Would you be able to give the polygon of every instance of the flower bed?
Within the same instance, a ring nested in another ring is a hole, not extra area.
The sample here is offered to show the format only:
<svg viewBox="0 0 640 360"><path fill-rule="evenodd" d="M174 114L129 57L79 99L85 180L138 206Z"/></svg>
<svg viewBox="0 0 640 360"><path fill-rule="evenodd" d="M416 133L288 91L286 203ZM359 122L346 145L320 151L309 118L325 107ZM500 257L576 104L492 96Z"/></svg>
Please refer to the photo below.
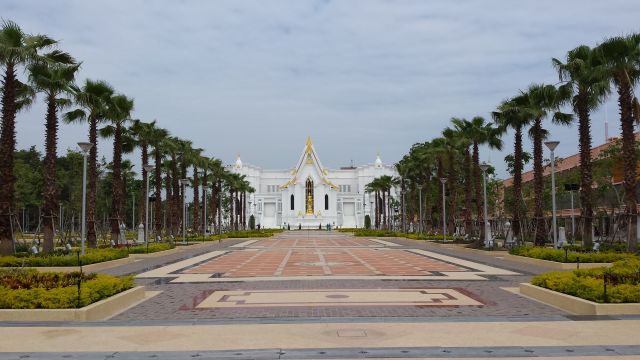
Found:
<svg viewBox="0 0 640 360"><path fill-rule="evenodd" d="M41 273L33 269L13 269L9 270L0 270L0 308L5 309L64 309L82 307L88 305L134 287L133 277L119 278L101 274L82 274L78 272L64 273L53 272ZM78 301L78 281L80 281L80 301Z"/></svg>
<svg viewBox="0 0 640 360"><path fill-rule="evenodd" d="M283 229L262 229L260 230L242 230L236 231L226 232L222 234L218 234L210 235L206 237L195 235L187 235L187 241L195 242L206 241L215 241L230 238L259 238L270 237L277 233L283 232ZM175 242L179 244L182 240L182 236L175 239Z"/></svg>
<svg viewBox="0 0 640 360"><path fill-rule="evenodd" d="M530 284L599 303L640 303L640 259L629 258L614 263L612 267L608 268L582 269L569 272L550 272L535 276Z"/></svg>
<svg viewBox="0 0 640 360"><path fill-rule="evenodd" d="M565 263L577 263L578 261L582 263L610 263L621 260L631 258L638 258L634 255L629 253L607 252L579 252L574 249L556 249L540 247L521 246L519 247L514 247L510 252L511 254L520 256Z"/></svg>

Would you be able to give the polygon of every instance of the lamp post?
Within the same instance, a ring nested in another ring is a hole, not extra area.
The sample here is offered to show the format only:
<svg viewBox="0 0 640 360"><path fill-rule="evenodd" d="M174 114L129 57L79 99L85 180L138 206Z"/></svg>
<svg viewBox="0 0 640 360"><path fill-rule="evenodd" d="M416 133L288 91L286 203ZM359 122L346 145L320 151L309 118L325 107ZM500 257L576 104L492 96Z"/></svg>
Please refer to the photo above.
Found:
<svg viewBox="0 0 640 360"><path fill-rule="evenodd" d="M445 197L446 199L445 188L445 183L447 182L447 178L442 177L444 178L440 178L440 180L442 184L442 194L443 214L443 243L446 242L446 231L447 233L446 224L446 204Z"/></svg>
<svg viewBox="0 0 640 360"><path fill-rule="evenodd" d="M88 142L79 142L78 145L81 149L83 154L83 171L82 194L82 208L81 231L81 255L85 254L86 223L86 188L87 158L89 151L93 146L93 144Z"/></svg>
<svg viewBox="0 0 640 360"><path fill-rule="evenodd" d="M182 222L183 243L186 243L186 196L184 196L183 199L183 211ZM189 180L187 179L181 179L180 182L182 186L182 193L185 194L185 186L188 184Z"/></svg>
<svg viewBox="0 0 640 360"><path fill-rule="evenodd" d="M551 170L552 204L552 228L553 236L554 248L557 248L558 243L557 243L556 220L556 206L555 183L555 167L554 150L558 145L560 141L548 141L544 143L549 149L551 153Z"/></svg>
<svg viewBox="0 0 640 360"><path fill-rule="evenodd" d="M419 190L419 217L420 215L419 224L419 233L422 233L423 231L423 224L422 205L422 191L423 185L417 185L417 187Z"/></svg>
<svg viewBox="0 0 640 360"><path fill-rule="evenodd" d="M487 203L486 180L486 172L490 165L485 162L480 163L480 168L483 173L483 204L484 210L483 208L484 226L484 241L485 247L492 247L492 244L490 232L490 227L488 219Z"/></svg>
<svg viewBox="0 0 640 360"><path fill-rule="evenodd" d="M203 235L204 233L203 239L206 238L207 234L207 190L208 186L203 186L204 197L203 200ZM203 173L202 171L203 177L206 172L203 171Z"/></svg>
<svg viewBox="0 0 640 360"><path fill-rule="evenodd" d="M149 213L149 183L150 175L149 177L150 172L154 170L154 166L148 164L143 166L143 168L147 174L146 178L145 193L145 229L144 233L145 239L145 244L148 250L148 235Z"/></svg>

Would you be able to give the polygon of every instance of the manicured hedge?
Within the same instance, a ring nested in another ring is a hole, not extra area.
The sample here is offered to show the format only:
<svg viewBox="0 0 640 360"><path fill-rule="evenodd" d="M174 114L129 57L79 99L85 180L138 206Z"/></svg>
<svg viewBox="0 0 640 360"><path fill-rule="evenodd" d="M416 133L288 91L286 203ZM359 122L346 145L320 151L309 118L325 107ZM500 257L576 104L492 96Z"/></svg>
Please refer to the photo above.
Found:
<svg viewBox="0 0 640 360"><path fill-rule="evenodd" d="M218 234L210 235L204 238L200 235L187 235L187 241L199 242L200 241L215 241L230 238L260 238L271 237L276 233L280 233L285 230L279 229L263 229L259 230L243 230L227 232L219 235ZM173 241L178 242L182 241L182 237L178 237Z"/></svg>
<svg viewBox="0 0 640 360"><path fill-rule="evenodd" d="M444 236L440 234L424 233L406 233L387 230L359 229L354 229L347 231L346 230L342 232L353 232L355 236L362 237L402 237L417 240L433 240L442 241ZM447 241L463 241L465 237L457 236L451 236L447 235Z"/></svg>
<svg viewBox="0 0 640 360"><path fill-rule="evenodd" d="M542 274L533 278L531 282L534 285L599 303L640 303L640 259L629 258L614 263L611 268L602 268L579 270L575 270L571 272L551 272ZM605 275L607 283L607 293L605 299L604 287Z"/></svg>
<svg viewBox="0 0 640 360"><path fill-rule="evenodd" d="M578 252L573 249L566 252L564 249L557 249L541 247L521 246L511 249L511 254L545 260L567 263L575 263L579 261L583 263L609 263L624 259L636 257L632 254L628 253L606 252Z"/></svg>
<svg viewBox="0 0 640 360"><path fill-rule="evenodd" d="M67 255L50 255L41 253L33 255L29 254L25 256L4 256L0 257L0 267L38 267L61 266L78 266L78 258L76 252L71 252ZM80 256L81 263L85 265L124 258L128 256L127 248L105 248L103 249L87 249L84 255Z"/></svg>
<svg viewBox="0 0 640 360"><path fill-rule="evenodd" d="M175 248L175 245L167 243L150 243L148 246L148 250L146 245L142 245L131 247L129 249L129 253L134 254L138 254L151 253L168 250Z"/></svg>
<svg viewBox="0 0 640 360"><path fill-rule="evenodd" d="M33 269L12 269L10 270L0 270L0 308L7 309L61 309L78 307L78 292L77 283L81 278L80 307L88 305L134 287L133 276L119 278L102 274L82 274L78 272L66 273L40 273Z"/></svg>

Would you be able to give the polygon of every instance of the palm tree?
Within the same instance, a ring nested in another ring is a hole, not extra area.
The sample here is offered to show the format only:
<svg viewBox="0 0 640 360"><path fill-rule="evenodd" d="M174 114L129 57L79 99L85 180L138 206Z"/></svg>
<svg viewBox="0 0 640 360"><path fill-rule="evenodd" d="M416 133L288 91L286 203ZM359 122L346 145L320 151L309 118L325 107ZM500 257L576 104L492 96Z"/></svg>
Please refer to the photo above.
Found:
<svg viewBox="0 0 640 360"><path fill-rule="evenodd" d="M210 164L209 168L211 171L212 182L211 209L211 216L216 227L216 230L220 230L221 223L218 219L221 217L220 198L222 194L222 188L223 180L227 177L226 171L221 160L212 158Z"/></svg>
<svg viewBox="0 0 640 360"><path fill-rule="evenodd" d="M138 211L138 218L137 223L144 225L146 224L146 212L145 214L146 200L149 194L146 194L146 184L148 175L145 168L149 163L149 137L152 127L155 127L155 120L150 123L144 122L138 119L134 119L128 130L135 140L137 147L139 147L141 151L141 159L142 187L139 192Z"/></svg>
<svg viewBox="0 0 640 360"><path fill-rule="evenodd" d="M472 141L472 163L471 176L474 180L474 186L477 224L484 224L483 213L482 181L479 157L479 145L488 145L489 148L501 150L503 143L501 137L503 130L499 127L495 127L480 116L475 116L472 120L468 121L460 126L463 130L466 137ZM479 226L480 232L479 240L484 238L484 226Z"/></svg>
<svg viewBox="0 0 640 360"><path fill-rule="evenodd" d="M571 101L574 113L578 116L578 122L580 157L580 195L582 226L582 240L584 248L591 248L593 244L592 234L593 218L592 186L593 182L592 172L591 151L590 113L598 108L610 91L609 82L604 73L602 61L590 47L583 45L575 48L567 53L565 64L555 58L551 60L559 75L560 81L566 81L569 88L573 90Z"/></svg>
<svg viewBox="0 0 640 360"><path fill-rule="evenodd" d="M79 108L66 113L63 118L66 123L79 122L87 122L89 125L89 130L88 139L93 145L89 152L88 166L87 201L87 241L89 247L97 247L97 242L96 227L95 223L96 219L97 170L97 153L98 149L97 128L98 123L103 120L104 113L106 109L106 103L113 94L113 90L110 85L103 81L95 81L87 79L82 88L73 88L74 102Z"/></svg>
<svg viewBox="0 0 640 360"><path fill-rule="evenodd" d="M627 37L616 37L609 39L598 46L597 50L604 61L607 74L617 89L622 135L622 150L624 169L624 181L626 210L629 226L627 245L629 251L633 252L637 251L637 219L636 172L637 162L635 150L634 122L640 121L640 114L634 114L634 103L638 109L638 101L633 95L633 89L640 76L640 34L635 34Z"/></svg>
<svg viewBox="0 0 640 360"><path fill-rule="evenodd" d="M110 220L111 228L111 240L117 243L119 239L120 225L122 218L121 210L122 208L122 191L120 185L122 182L121 170L123 146L123 128L130 119L130 115L133 110L134 100L122 94L112 95L107 104L107 108L105 114L106 119L113 125L113 172L112 199Z"/></svg>
<svg viewBox="0 0 640 360"><path fill-rule="evenodd" d="M193 204L194 208L193 217L193 224L194 232L198 233L200 230L200 214L199 185L199 169L202 164L203 160L202 153L204 150L200 148L196 149L192 149L189 154L189 161L192 166L193 176L193 191L194 197Z"/></svg>
<svg viewBox="0 0 640 360"><path fill-rule="evenodd" d="M376 204L375 207L375 225L376 229L380 228L382 216L382 201L380 195L381 190L382 192L382 187L379 178L374 178L370 183L365 186L365 191L374 194Z"/></svg>
<svg viewBox="0 0 640 360"><path fill-rule="evenodd" d="M163 158L165 154L164 147L165 142L169 135L168 131L164 129L152 126L149 130L148 138L147 139L153 150L154 160L155 165L154 170L155 201L154 204L155 207L154 212L154 221L156 232L156 241L161 240L162 222L162 203L161 199L162 183L162 170Z"/></svg>
<svg viewBox="0 0 640 360"><path fill-rule="evenodd" d="M523 128L528 125L530 119L526 118L520 113L512 109L515 107L511 99L502 102L498 107L496 111L492 112L492 117L499 127L505 129L510 128L514 130L514 163L513 192L514 204L513 202L511 231L514 236L521 236L521 215L523 202L522 195L522 178L523 158L522 135Z"/></svg>
<svg viewBox="0 0 640 360"><path fill-rule="evenodd" d="M467 119L453 118L450 120L454 127L452 130L462 139L467 139L461 144L463 147L463 154L464 158L463 167L463 176L465 200L464 222L465 226L465 234L471 235L472 231L472 227L471 210L473 194L472 189L472 157L469 148L473 143L470 132L470 123Z"/></svg>
<svg viewBox="0 0 640 360"><path fill-rule="evenodd" d="M18 95L18 91L21 85L16 76L17 71L19 66L32 64L43 60L43 57L39 52L55 45L56 41L44 35L28 35L15 23L11 21L3 21L0 26L0 64L5 70L1 81L2 87L2 121L0 133L0 254L9 255L14 253L13 235L11 223L15 194L14 156L16 141L15 118L20 106ZM56 50L43 56L64 63L65 61Z"/></svg>
<svg viewBox="0 0 640 360"><path fill-rule="evenodd" d="M44 94L47 106L44 169L44 179L45 183L43 195L42 217L43 221L43 234L44 238L43 251L47 253L53 252L55 231L54 227L56 214L58 209L58 192L56 180L57 142L58 118L58 110L70 105L70 100L60 96L71 92L73 83L79 64L69 65L47 62L41 62L29 65L29 81L35 90Z"/></svg>
<svg viewBox="0 0 640 360"><path fill-rule="evenodd" d="M559 89L552 85L536 84L531 84L528 89L512 99L511 104L511 111L519 112L526 121L531 124L529 135L533 141L534 179L534 217L536 226L535 237L535 244L539 246L544 246L546 239L545 221L543 211L543 141L548 137L548 131L542 127L542 121L553 112L553 116L552 121L557 124L567 125L570 124L573 118L571 114L562 113L558 110L561 104L568 99L570 89L566 86L561 86Z"/></svg>

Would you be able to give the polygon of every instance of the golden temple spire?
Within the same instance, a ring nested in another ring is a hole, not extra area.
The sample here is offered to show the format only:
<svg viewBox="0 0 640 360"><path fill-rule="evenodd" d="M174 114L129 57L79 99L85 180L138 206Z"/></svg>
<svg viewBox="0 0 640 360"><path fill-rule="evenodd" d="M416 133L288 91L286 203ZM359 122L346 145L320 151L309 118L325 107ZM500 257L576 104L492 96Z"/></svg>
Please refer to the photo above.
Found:
<svg viewBox="0 0 640 360"><path fill-rule="evenodd" d="M311 137L309 135L306 141L306 147L305 151L308 153L312 152L311 151L312 143Z"/></svg>

